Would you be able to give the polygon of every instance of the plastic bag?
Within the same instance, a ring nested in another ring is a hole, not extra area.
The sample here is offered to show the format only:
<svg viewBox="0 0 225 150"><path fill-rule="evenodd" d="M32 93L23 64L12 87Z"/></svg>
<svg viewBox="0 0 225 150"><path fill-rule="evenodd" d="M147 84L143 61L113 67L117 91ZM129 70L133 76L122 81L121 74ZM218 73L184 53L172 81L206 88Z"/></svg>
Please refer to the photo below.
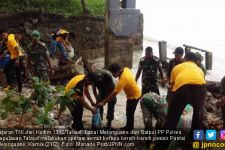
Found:
<svg viewBox="0 0 225 150"><path fill-rule="evenodd" d="M92 122L92 128L95 129L101 129L102 127L101 119L99 107L94 115L93 113Z"/></svg>
<svg viewBox="0 0 225 150"><path fill-rule="evenodd" d="M65 45L65 46L69 57L72 58L74 57L74 49L71 44L69 44Z"/></svg>

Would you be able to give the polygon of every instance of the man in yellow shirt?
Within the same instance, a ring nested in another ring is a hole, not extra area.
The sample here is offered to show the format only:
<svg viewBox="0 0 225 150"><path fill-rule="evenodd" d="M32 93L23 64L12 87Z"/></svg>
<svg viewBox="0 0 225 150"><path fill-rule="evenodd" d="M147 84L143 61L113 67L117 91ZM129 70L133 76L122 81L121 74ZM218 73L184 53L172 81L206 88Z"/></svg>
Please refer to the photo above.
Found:
<svg viewBox="0 0 225 150"><path fill-rule="evenodd" d="M18 87L18 92L22 92L22 76L21 74L23 66L22 62L23 60L23 55L20 48L19 43L18 43L14 34L10 34L6 31L4 30L0 32L2 38L6 44L7 48L8 51L10 56L10 60L6 65L4 69L4 73L5 73L8 86L5 90L8 90L12 84L13 79L14 75L12 74L14 70L16 74L16 76Z"/></svg>
<svg viewBox="0 0 225 150"><path fill-rule="evenodd" d="M68 56L65 49L68 46L66 45L71 45L69 41L68 40L69 35L70 37L75 38L75 36L73 32L69 32L61 28L59 29L51 35L50 40L51 40L50 51L50 56L53 57L54 57L57 47L58 47L63 58L63 62L64 61L68 60Z"/></svg>
<svg viewBox="0 0 225 150"><path fill-rule="evenodd" d="M194 129L202 129L203 115L203 106L205 102L206 94L206 88L205 86L206 82L204 78L204 74L202 70L197 66L197 57L195 53L190 52L186 54L185 58L185 62L182 63L176 66L172 71L171 77L170 79L172 94L171 100L169 102L168 111L167 115L163 129L174 130L177 128L177 125L180 117L183 111L187 104L191 104L193 108L193 114L191 130L190 135L192 139ZM162 141L158 143L158 146L164 149L165 149L169 146L170 142L171 141Z"/></svg>
<svg viewBox="0 0 225 150"><path fill-rule="evenodd" d="M96 75L92 73L91 73L87 75L78 75L71 79L67 84L64 91L69 92L72 88L75 92L73 96L74 101L70 104L68 105L68 109L69 109L73 117L73 121L72 128L74 128L76 130L82 130L84 129L82 120L83 112L83 107L84 107L92 112L93 114L96 113L96 109L95 107L91 107L85 100L85 96L88 98L92 105L94 105L94 103L90 96L88 89L88 86L92 83L90 79L88 78L94 78L92 77Z"/></svg>
<svg viewBox="0 0 225 150"><path fill-rule="evenodd" d="M112 100L120 91L124 90L125 93L127 98L126 113L127 121L126 126L122 129L129 131L133 130L134 126L134 116L136 108L137 105L141 96L141 91L137 84L133 75L130 69L125 67L126 68L123 68L119 65L115 63L115 64L110 65L109 70L113 75L115 78L119 77L119 80L114 90L103 100L97 104L97 107L102 106L103 106L108 102Z"/></svg>

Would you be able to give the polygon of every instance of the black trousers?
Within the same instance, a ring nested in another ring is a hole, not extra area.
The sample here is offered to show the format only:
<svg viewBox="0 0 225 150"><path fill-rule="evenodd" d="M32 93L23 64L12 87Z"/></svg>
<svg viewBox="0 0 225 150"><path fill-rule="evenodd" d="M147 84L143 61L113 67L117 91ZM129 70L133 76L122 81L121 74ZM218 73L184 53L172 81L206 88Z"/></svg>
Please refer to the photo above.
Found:
<svg viewBox="0 0 225 150"><path fill-rule="evenodd" d="M136 99L130 100L128 98L126 108L126 114L127 120L126 124L125 129L129 131L133 130L134 126L134 116L137 105L139 101L139 98L137 101Z"/></svg>
<svg viewBox="0 0 225 150"><path fill-rule="evenodd" d="M172 130L176 130L178 122L181 116L183 111L187 104L191 104L193 108L193 113L192 124L190 133L191 137L193 134L193 130L196 129L202 129L204 110L203 106L204 106L206 95L206 89L205 85L193 85L189 84L181 87L176 91L172 93L171 98L169 102L168 108L168 112L165 121L165 125L164 123L163 129ZM164 150L165 149L169 146L170 142L169 140L167 141L160 141L157 143L157 147Z"/></svg>
<svg viewBox="0 0 225 150"><path fill-rule="evenodd" d="M16 66L15 63L16 59L10 59L9 61L4 68L4 72L6 77L6 80L8 85L12 85L12 84L14 80L14 74L13 74L15 71L18 88L18 91L21 92L22 92L22 78L23 62L23 57L20 57L19 60L19 66Z"/></svg>
<svg viewBox="0 0 225 150"><path fill-rule="evenodd" d="M110 121L112 121L114 118L114 113L115 107L117 100L117 99L115 96L108 104L107 116L107 120ZM99 107L100 111L100 115L103 120L104 107ZM106 97L104 96L99 95L99 97L98 95L99 99L103 99Z"/></svg>
<svg viewBox="0 0 225 150"><path fill-rule="evenodd" d="M70 111L73 118L73 121L72 128L78 131L81 130L85 129L84 128L82 120L83 112L83 107L79 101L80 100L74 100L74 101L70 103L71 104L67 106Z"/></svg>

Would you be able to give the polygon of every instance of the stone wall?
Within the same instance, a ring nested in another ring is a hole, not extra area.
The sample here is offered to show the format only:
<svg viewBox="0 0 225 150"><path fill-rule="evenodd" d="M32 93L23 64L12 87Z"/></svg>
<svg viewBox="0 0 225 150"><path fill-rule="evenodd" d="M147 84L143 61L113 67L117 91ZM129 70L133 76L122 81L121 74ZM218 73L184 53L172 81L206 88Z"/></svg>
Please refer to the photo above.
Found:
<svg viewBox="0 0 225 150"><path fill-rule="evenodd" d="M7 29L12 32L14 32L18 30L29 33L31 31L37 26L42 33L42 37L45 41L49 41L49 36L51 32L61 27L66 29L75 33L76 37L74 40L70 39L73 46L78 53L84 56L88 59L93 59L104 56L105 52L105 21L103 17L76 16L67 17L57 14L44 14L32 12L25 12L27 13L13 14L0 14L1 24L0 29ZM143 18L141 15L138 30L137 32L133 34L128 38L122 38L122 41L126 43L133 43L133 50L137 50L142 49L143 29ZM115 42L115 47L120 46L121 37L112 37L110 38L118 38L119 43ZM128 46L127 49L131 50ZM115 55L119 54L115 52ZM131 55L126 57L132 57Z"/></svg>
<svg viewBox="0 0 225 150"><path fill-rule="evenodd" d="M88 59L94 59L98 57L104 56L104 22L104 18L100 17L77 16L73 16L67 18L61 15L53 14L44 14L29 12L31 13L24 13L9 15L0 15L0 19L5 21L1 21L0 29L7 29L12 32L17 32L18 30L23 32L34 29L36 25L42 34L42 39L49 42L49 36L51 32L61 27L66 29L75 33L76 37L75 39L70 39L70 41L74 47L78 52L80 54L84 56Z"/></svg>

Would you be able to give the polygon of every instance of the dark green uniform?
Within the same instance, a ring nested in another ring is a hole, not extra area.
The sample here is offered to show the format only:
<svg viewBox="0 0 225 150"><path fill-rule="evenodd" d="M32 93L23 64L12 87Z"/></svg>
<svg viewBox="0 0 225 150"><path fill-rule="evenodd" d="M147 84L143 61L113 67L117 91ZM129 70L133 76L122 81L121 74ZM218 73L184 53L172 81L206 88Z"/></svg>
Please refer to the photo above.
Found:
<svg viewBox="0 0 225 150"><path fill-rule="evenodd" d="M97 88L99 92L98 95L98 99L101 100L105 99L107 95L111 93L114 90L115 86L114 81L113 83L112 75L108 72L103 70L97 69L96 74L97 75L96 80L94 83L94 84ZM113 120L114 118L114 111L115 105L117 100L115 96L108 104L107 119L109 120ZM100 114L103 119L103 107L100 107Z"/></svg>
<svg viewBox="0 0 225 150"><path fill-rule="evenodd" d="M28 52L27 52L29 60L29 68L33 76L39 77L42 81L48 81L49 79L47 71L48 64L47 63L47 56L48 50L45 44L40 42L38 42L38 43L34 45L35 44L30 44L28 47Z"/></svg>
<svg viewBox="0 0 225 150"><path fill-rule="evenodd" d="M160 63L158 59L158 58L155 57L147 59L144 56L140 61L140 65L141 65L143 69L142 74L142 95L143 95L151 91L151 92L155 92L155 93L159 94L159 89L157 83L157 73Z"/></svg>

